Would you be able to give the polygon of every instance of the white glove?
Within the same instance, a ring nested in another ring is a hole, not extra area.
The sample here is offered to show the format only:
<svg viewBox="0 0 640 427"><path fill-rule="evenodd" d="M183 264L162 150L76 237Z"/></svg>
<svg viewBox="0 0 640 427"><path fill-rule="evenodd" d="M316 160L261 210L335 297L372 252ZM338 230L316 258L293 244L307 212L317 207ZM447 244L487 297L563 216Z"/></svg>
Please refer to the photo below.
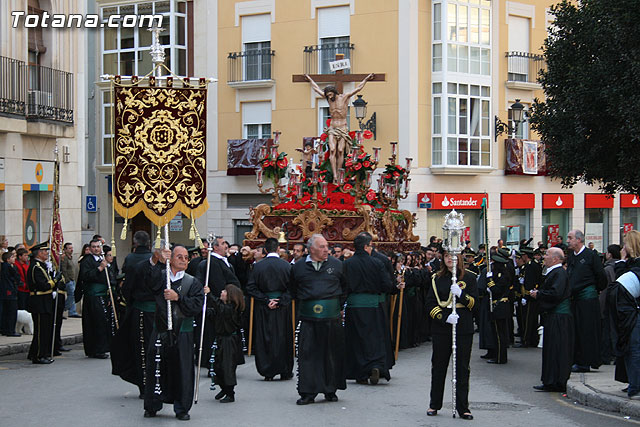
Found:
<svg viewBox="0 0 640 427"><path fill-rule="evenodd" d="M522 306L526 306L527 302L528 301L524 298L522 298L521 301Z"/></svg>
<svg viewBox="0 0 640 427"><path fill-rule="evenodd" d="M519 278L519 282L520 284L524 284L524 280L525 281L524 277L520 277L522 278Z"/></svg>
<svg viewBox="0 0 640 427"><path fill-rule="evenodd" d="M54 291L52 293L52 298L55 299L57 295L57 293L58 292Z"/></svg>
<svg viewBox="0 0 640 427"><path fill-rule="evenodd" d="M450 290L452 294L459 298L461 295L462 290L461 289L457 283L450 285Z"/></svg>
<svg viewBox="0 0 640 427"><path fill-rule="evenodd" d="M453 313L449 315L446 321L446 323L453 324L451 325L455 325L458 323L459 315Z"/></svg>
<svg viewBox="0 0 640 427"><path fill-rule="evenodd" d="M492 272L487 272L486 275L487 278L491 278L492 276Z"/></svg>

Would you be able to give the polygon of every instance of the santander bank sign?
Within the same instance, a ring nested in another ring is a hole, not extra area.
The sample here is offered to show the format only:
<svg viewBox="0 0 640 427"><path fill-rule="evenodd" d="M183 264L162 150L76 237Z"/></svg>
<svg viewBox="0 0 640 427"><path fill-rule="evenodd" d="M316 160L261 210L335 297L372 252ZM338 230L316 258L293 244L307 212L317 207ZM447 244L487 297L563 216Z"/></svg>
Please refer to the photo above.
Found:
<svg viewBox="0 0 640 427"><path fill-rule="evenodd" d="M431 198L433 201L432 209L481 209L482 205L482 199L487 196L483 193L433 193Z"/></svg>

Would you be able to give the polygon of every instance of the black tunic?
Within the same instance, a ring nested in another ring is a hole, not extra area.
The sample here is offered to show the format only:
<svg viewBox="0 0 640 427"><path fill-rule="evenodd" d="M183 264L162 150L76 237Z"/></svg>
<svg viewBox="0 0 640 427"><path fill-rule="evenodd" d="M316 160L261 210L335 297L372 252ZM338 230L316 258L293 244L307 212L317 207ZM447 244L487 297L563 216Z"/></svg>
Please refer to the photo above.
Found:
<svg viewBox="0 0 640 427"><path fill-rule="evenodd" d="M572 294L572 308L575 325L575 346L574 363L580 366L598 368L601 364L600 344L601 340L601 327L600 310L597 289L605 289L607 281L603 266L599 258L595 252L584 247L582 252L577 255L571 251L567 263L567 271Z"/></svg>
<svg viewBox="0 0 640 427"><path fill-rule="evenodd" d="M173 403L175 414L187 413L192 405L195 378L193 366L194 354L193 325L194 317L201 313L204 302L203 286L196 279L188 275L171 283L171 288L179 294L179 300L171 302L173 327L172 331L167 331L167 304L163 294L166 284L166 271L163 264L159 263L151 270L151 279L147 283L155 298L156 305L153 328L147 349L145 398L144 403L145 410L159 411L164 403Z"/></svg>
<svg viewBox="0 0 640 427"><path fill-rule="evenodd" d="M293 267L291 272L290 289L292 295L299 304L300 313L296 339L296 344L298 360L298 391L300 395L315 395L319 393L331 394L335 393L337 389L346 390L345 363L345 342L344 331L339 314L335 316L322 318L305 315L302 306L313 301L330 300L334 301L342 307L346 290L346 282L344 278L342 262L330 256L322 264L317 272L309 257L300 259Z"/></svg>
<svg viewBox="0 0 640 427"><path fill-rule="evenodd" d="M225 304L218 298L208 294L207 313L207 319L212 321L214 332L214 340L212 345L210 362L212 371L212 380L214 384L218 384L222 388L232 387L237 384L236 373L236 369L239 362L243 357L242 350L241 341L237 339L237 332L240 326L242 314L233 303Z"/></svg>
<svg viewBox="0 0 640 427"><path fill-rule="evenodd" d="M524 345L535 347L538 343L539 338L537 329L538 327L538 320L539 304L536 299L530 297L530 291L539 287L542 282L542 270L539 264L532 260L523 266L524 272L524 282L521 289L523 296L527 303L523 308L522 318L524 325L522 332L522 341Z"/></svg>
<svg viewBox="0 0 640 427"><path fill-rule="evenodd" d="M55 285L47 270L47 265L43 262L34 258L31 262L27 272L27 282L30 292L27 304L27 309L32 315L34 326L34 332L32 341L28 355L28 359L35 360L51 356L51 346L53 331L53 298L52 296Z"/></svg>
<svg viewBox="0 0 640 427"><path fill-rule="evenodd" d="M479 297L478 310L479 342L479 348L487 350L491 352L497 348L497 342L492 326L490 317L491 313L490 304L490 299L487 284L487 280L486 275L487 269L486 265L483 265L480 270L477 282L478 293Z"/></svg>
<svg viewBox="0 0 640 427"><path fill-rule="evenodd" d="M561 267L557 267L548 273L537 296L542 314L542 321L544 328L541 382L545 385L557 388L561 390L566 387L566 383L571 373L571 367L573 358L574 332L573 318L569 308L569 300L571 292L566 271Z"/></svg>
<svg viewBox="0 0 640 427"><path fill-rule="evenodd" d="M79 278L83 292L82 322L84 351L86 355L91 357L109 352L112 335L115 331L114 319L107 284L106 272L98 269L102 262L95 259L93 255L86 255L80 263ZM115 284L111 281L112 291Z"/></svg>
<svg viewBox="0 0 640 427"><path fill-rule="evenodd" d="M386 312L380 302L380 296L393 291L394 286L383 263L363 250L359 250L351 257L343 262L343 273L347 281L347 304L345 314L346 360L346 378L350 379L361 380L368 378L373 368L379 369L380 376L390 380L388 357L387 357L390 335Z"/></svg>
<svg viewBox="0 0 640 427"><path fill-rule="evenodd" d="M253 340L255 355L255 362L258 373L262 376L269 378L279 375L291 377L293 368L293 329L291 309L291 296L287 287L290 278L291 264L277 256L270 255L255 265L247 284L247 294L254 298L254 333ZM268 306L270 299L279 299L277 308L271 310Z"/></svg>

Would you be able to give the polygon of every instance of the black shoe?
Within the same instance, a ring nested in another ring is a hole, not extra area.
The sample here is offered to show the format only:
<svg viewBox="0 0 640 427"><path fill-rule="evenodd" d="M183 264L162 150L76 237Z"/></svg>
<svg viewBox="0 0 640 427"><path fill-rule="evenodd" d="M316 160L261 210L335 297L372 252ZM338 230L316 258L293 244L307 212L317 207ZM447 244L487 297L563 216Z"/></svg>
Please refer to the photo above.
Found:
<svg viewBox="0 0 640 427"><path fill-rule="evenodd" d="M235 399L233 394L228 394L230 395L227 395L219 401L221 402L219 403L230 403L235 402Z"/></svg>
<svg viewBox="0 0 640 427"><path fill-rule="evenodd" d="M338 400L338 398L336 394L334 393L325 393L325 400L329 402L337 402Z"/></svg>
<svg viewBox="0 0 640 427"><path fill-rule="evenodd" d="M427 416L433 416L437 415L438 411L439 410L429 409L427 411Z"/></svg>
<svg viewBox="0 0 640 427"><path fill-rule="evenodd" d="M306 405L314 403L314 398L309 396L303 396L295 402L298 405Z"/></svg>
<svg viewBox="0 0 640 427"><path fill-rule="evenodd" d="M60 356L63 354L59 351L54 351L54 356Z"/></svg>
<svg viewBox="0 0 640 427"><path fill-rule="evenodd" d="M526 344L520 343L513 345L513 348L528 348L528 345Z"/></svg>
<svg viewBox="0 0 640 427"><path fill-rule="evenodd" d="M100 354L96 354L90 357L100 359L106 359L110 357L107 354L103 353L98 353Z"/></svg>
<svg viewBox="0 0 640 427"><path fill-rule="evenodd" d="M145 410L144 415L145 418L151 418L156 416L156 412L155 411Z"/></svg>
<svg viewBox="0 0 640 427"><path fill-rule="evenodd" d="M369 378L369 381L371 385L377 385L379 381L380 376L380 372L378 368L373 368L371 372L371 374Z"/></svg>
<svg viewBox="0 0 640 427"><path fill-rule="evenodd" d="M73 314L75 315L71 315L68 317L73 318L82 318L82 316L78 314Z"/></svg>
<svg viewBox="0 0 640 427"><path fill-rule="evenodd" d="M367 379L362 379L360 380L356 380L356 383L362 385L368 385L369 383Z"/></svg>
<svg viewBox="0 0 640 427"><path fill-rule="evenodd" d="M465 420L473 420L474 418L472 414L470 413L465 413L461 415L461 418Z"/></svg>
<svg viewBox="0 0 640 427"><path fill-rule="evenodd" d="M495 359L495 356L494 356L490 353L489 352L481 356L480 357L480 358L485 359Z"/></svg>
<svg viewBox="0 0 640 427"><path fill-rule="evenodd" d="M273 381L273 377L266 377L265 376L264 381Z"/></svg>
<svg viewBox="0 0 640 427"><path fill-rule="evenodd" d="M179 420L184 421L190 420L190 415L187 413L183 413L179 414L176 414L176 418Z"/></svg>
<svg viewBox="0 0 640 427"><path fill-rule="evenodd" d="M498 359L491 359L487 360L487 363L492 364L504 364L508 363L506 361L502 362L497 360Z"/></svg>
<svg viewBox="0 0 640 427"><path fill-rule="evenodd" d="M216 400L219 400L226 396L226 392L223 390L222 389L219 393L214 396L215 401Z"/></svg>
<svg viewBox="0 0 640 427"><path fill-rule="evenodd" d="M294 377L293 376L292 374L282 374L281 373L280 378L283 381L290 380Z"/></svg>
<svg viewBox="0 0 640 427"><path fill-rule="evenodd" d="M38 358L40 359L35 359L33 360L33 364L50 364L54 362L54 360L50 358Z"/></svg>
<svg viewBox="0 0 640 427"><path fill-rule="evenodd" d="M629 389L628 385L627 387L621 390L622 392L627 393L628 391L628 387Z"/></svg>
<svg viewBox="0 0 640 427"><path fill-rule="evenodd" d="M72 350L69 348L67 348L63 346L61 346L58 350L58 351L63 352L68 352Z"/></svg>
<svg viewBox="0 0 640 427"><path fill-rule="evenodd" d="M589 366L587 366L573 365L571 371L574 372L579 373L583 373L590 372L590 370Z"/></svg>
<svg viewBox="0 0 640 427"><path fill-rule="evenodd" d="M21 337L22 335L23 334L15 333L11 333L7 334L2 334L8 337Z"/></svg>
<svg viewBox="0 0 640 427"><path fill-rule="evenodd" d="M554 387L547 385L541 384L543 385L539 385L533 386L534 389L538 391L549 392L556 391Z"/></svg>

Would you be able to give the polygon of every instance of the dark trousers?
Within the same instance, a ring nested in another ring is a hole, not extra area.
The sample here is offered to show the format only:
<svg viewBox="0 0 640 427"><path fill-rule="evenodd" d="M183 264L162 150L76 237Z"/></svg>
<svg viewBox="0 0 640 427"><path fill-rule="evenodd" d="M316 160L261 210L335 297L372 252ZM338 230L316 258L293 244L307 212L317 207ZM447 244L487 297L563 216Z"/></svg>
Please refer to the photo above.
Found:
<svg viewBox="0 0 640 427"><path fill-rule="evenodd" d="M539 337L538 333L539 319L538 313L539 309L538 302L531 298L527 298L527 304L522 307L523 331L521 342L524 346L535 347L538 345Z"/></svg>
<svg viewBox="0 0 640 427"><path fill-rule="evenodd" d="M58 301L57 302L57 308L55 299L53 303L57 311L56 316L56 324L55 341L54 345L56 352L62 347L61 332L62 323L63 319L63 315L65 308L66 298L64 294L59 293L57 296Z"/></svg>
<svg viewBox="0 0 640 427"><path fill-rule="evenodd" d="M443 396L445 387L445 383L449 362L452 352L452 339L451 335L433 334L432 339L433 345L431 363L432 361L432 371L430 402L430 408L438 410L442 408ZM459 415L469 412L468 394L469 390L470 360L473 339L473 335L458 335L456 341L457 341L456 362L457 381L456 392L456 409Z"/></svg>
<svg viewBox="0 0 640 427"><path fill-rule="evenodd" d="M19 291L17 292L18 302L18 310L27 310L27 303L29 295L29 292L25 292Z"/></svg>
<svg viewBox="0 0 640 427"><path fill-rule="evenodd" d="M8 299L0 300L0 333L6 335L15 333L15 330L17 318L17 299L12 300Z"/></svg>
<svg viewBox="0 0 640 427"><path fill-rule="evenodd" d="M51 348L53 325L53 314L49 313L32 313L32 315L34 326L34 332L32 342L29 350L28 357L29 359L34 360L52 356L51 352Z"/></svg>
<svg viewBox="0 0 640 427"><path fill-rule="evenodd" d="M509 345L510 341L509 340L508 319L498 319L491 321L492 330L497 346L496 350L495 357L499 363L507 363L507 349Z"/></svg>

